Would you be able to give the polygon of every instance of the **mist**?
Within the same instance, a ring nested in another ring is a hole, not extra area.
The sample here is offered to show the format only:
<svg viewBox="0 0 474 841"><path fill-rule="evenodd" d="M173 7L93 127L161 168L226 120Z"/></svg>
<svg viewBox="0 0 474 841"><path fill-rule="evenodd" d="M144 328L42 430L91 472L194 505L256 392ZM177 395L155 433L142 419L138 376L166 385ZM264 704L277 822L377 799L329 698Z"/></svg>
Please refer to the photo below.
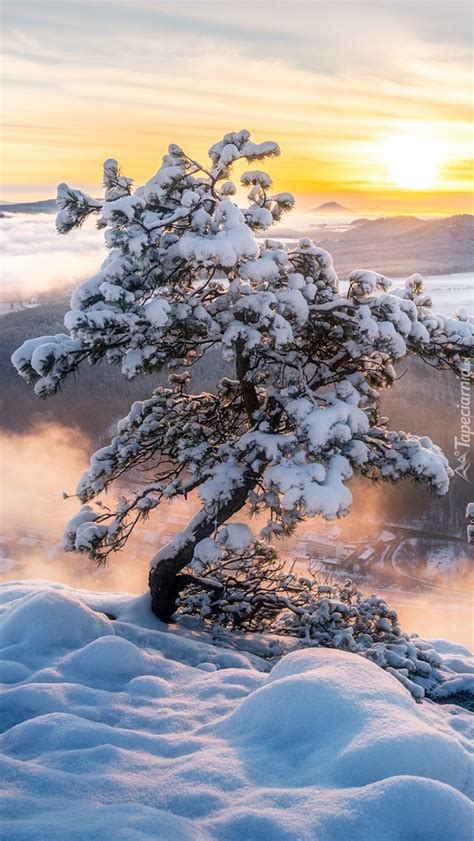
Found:
<svg viewBox="0 0 474 841"><path fill-rule="evenodd" d="M0 580L39 578L94 590L140 592L146 591L149 561L159 547L184 526L198 505L197 497L164 505L136 530L124 550L110 557L107 567L98 569L86 556L62 552L61 539L66 523L79 507L77 498L63 499L62 491L72 494L93 450L107 441L109 431L134 399L142 399L163 379L155 378L126 382L114 368L85 368L78 379L66 385L54 401L38 401L26 384L19 379L8 361L13 350L27 337L61 330L66 301L51 294L49 304L4 316L1 345L5 363L1 391L9 396L4 402L1 437L1 490ZM375 547L375 559L363 564L353 561L332 574L351 576L363 592L381 592L400 613L403 630L430 637L446 637L471 646L472 642L472 605L467 595L472 589L471 561L465 537L464 512L470 485L456 477L448 495L440 500L406 482L397 487L372 485L356 480L350 483L355 502L348 518L327 525L319 519L305 521L294 536L277 547L290 566L304 540L338 527L338 539L346 545ZM53 213L15 214L0 216L4 256L0 303L67 290L97 270L107 251L92 219L66 237L57 235ZM391 417L393 426L432 436L452 459L453 433L458 423L459 384L448 374L434 372L420 361L403 362L403 386L386 393L382 408ZM472 277L467 273L427 279L435 308L453 312L461 304L470 304ZM193 390L212 389L216 379L223 374L221 358L208 357L193 370ZM318 240L317 214L301 213L290 217L295 231L313 227L312 235ZM396 534L397 552L385 551L378 538L383 528ZM131 479L127 486L111 490L110 496L133 489ZM331 220L335 242L327 247L337 246L336 222ZM264 522L252 521L255 533ZM234 519L246 519L245 511ZM339 219L343 228L349 219Z"/></svg>
<svg viewBox="0 0 474 841"><path fill-rule="evenodd" d="M92 220L88 220L81 229L71 232L66 238L59 235L55 227L55 215L44 213L34 214L11 213L0 216L0 242L3 255L2 266L2 277L0 283L0 301L21 300L44 293L67 288L79 281L84 279L96 272L106 253L102 235L96 229Z"/></svg>
<svg viewBox="0 0 474 841"><path fill-rule="evenodd" d="M2 455L0 497L1 505L0 581L15 579L43 579L60 582L70 586L100 591L140 593L146 591L149 562L154 553L187 523L199 504L196 496L189 500L163 504L150 518L137 527L124 550L111 556L106 567L99 568L85 556L62 551L61 540L65 525L81 504L75 497L64 499L63 492L74 494L78 480L87 466L94 444L79 427L42 422L23 434L5 432L0 435L0 448ZM363 592L382 592L391 606L399 611L403 630L432 638L448 638L466 645L472 644L472 606L466 596L473 584L466 547L458 540L448 575L437 578L432 569L422 574L433 576L423 586L417 577L424 561L416 553L401 566L374 562L359 570L354 565L349 572ZM356 546L375 543L382 524L386 519L386 487L359 487L357 482L351 484L355 499L352 512L343 520L327 524L319 519L304 522L292 538L278 542L277 547L290 566L302 540L314 538L335 527L339 530L339 540ZM109 502L116 495L134 487L130 478L125 484L110 491ZM250 522L255 533L263 524L263 520L256 518ZM319 575L324 578L331 574L322 564ZM233 519L246 520L247 512L241 512ZM410 539L401 542L402 558L405 544L410 548ZM304 565L297 568L300 573L304 572Z"/></svg>
<svg viewBox="0 0 474 841"><path fill-rule="evenodd" d="M63 492L74 494L78 479L87 466L91 449L91 441L76 427L67 427L56 424L40 424L26 434L3 433L0 437L0 447L2 454L1 485L0 491L1 503L2 540L0 547L4 555L0 559L1 581L17 576L22 579L33 578L44 578L75 586L112 590L124 586L138 593L146 580L142 575L141 585L128 573L120 575L120 563L116 562L110 569L100 570L83 556L66 554L61 550L61 540L65 525L81 504L76 498L64 499Z"/></svg>

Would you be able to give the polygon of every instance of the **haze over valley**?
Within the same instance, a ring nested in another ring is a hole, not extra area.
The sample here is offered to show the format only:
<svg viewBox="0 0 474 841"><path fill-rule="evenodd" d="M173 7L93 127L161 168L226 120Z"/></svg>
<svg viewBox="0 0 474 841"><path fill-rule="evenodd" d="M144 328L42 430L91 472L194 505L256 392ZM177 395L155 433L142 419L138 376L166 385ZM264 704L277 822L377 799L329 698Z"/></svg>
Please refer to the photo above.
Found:
<svg viewBox="0 0 474 841"><path fill-rule="evenodd" d="M288 217L294 227L275 226L271 235L288 241L305 235L330 252L340 279L345 281L352 270L361 268L374 270L394 278L404 277L418 271L428 279L427 288L434 296L434 306L448 305L452 311L453 301L463 297L466 305L474 296L471 280L474 275L474 217L468 214L432 219L422 219L411 216L358 219L344 212L300 213L296 211ZM0 313L20 306L22 302L45 292L55 294L64 289L71 289L76 282L95 272L106 254L102 239L92 220L88 220L80 230L72 232L67 239L58 235L55 226L54 202L47 200L48 213L44 212L44 202L0 206L0 238L3 254L3 270L0 285ZM459 275L453 279L454 289L444 275ZM450 291L443 295L443 288Z"/></svg>
<svg viewBox="0 0 474 841"><path fill-rule="evenodd" d="M14 574L27 577L40 567L45 576L72 583L77 580L94 587L140 591L150 554L189 520L190 505L161 510L159 517L140 529L128 550L112 559L106 571L97 570L85 559L64 554L59 547L61 536L75 500L63 501L61 491L72 492L92 450L106 443L115 424L131 401L147 397L153 384L166 384L166 375L126 382L116 368L103 365L84 369L76 381L68 382L54 400L39 401L8 363L13 350L27 337L61 333L71 287L94 273L106 253L101 236L90 221L66 239L56 233L53 214L40 202L37 208L23 203L3 209L0 221L5 257L0 303L3 315L0 348L2 376L2 446L7 455L3 467L4 499L17 500L13 506L4 503L3 536L0 546L0 577L5 580ZM439 594L447 595L453 610L447 612L447 634L467 643L470 631L470 605L461 589L473 580L466 541L464 512L471 495L471 484L459 474L454 476L450 493L440 500L408 481L398 486L386 485L356 493L352 513L333 530L320 521L309 521L284 548L290 563L298 552L303 567L310 562L325 575L352 575L368 588L386 588L410 621L411 613L424 616L423 630L429 628ZM433 310L454 314L460 306L473 306L473 217L468 215L425 220L409 216L353 220L344 210L319 210L320 215L297 216L299 228L274 230L286 239L307 235L333 255L344 291L348 273L355 268L370 268L395 277L420 271L426 275L426 288L433 301ZM453 431L458 423L459 383L447 372L440 375L416 359L399 366L404 386L384 396L384 408L397 427L430 435L454 459ZM220 358L210 353L193 369L193 390L213 390L217 379L228 372ZM326 563L321 548L314 557L314 539L330 532L329 543L344 546L344 556L336 562ZM24 525L20 511L35 510L37 514ZM379 539L384 530L392 534L393 544ZM427 554L440 560L426 565Z"/></svg>

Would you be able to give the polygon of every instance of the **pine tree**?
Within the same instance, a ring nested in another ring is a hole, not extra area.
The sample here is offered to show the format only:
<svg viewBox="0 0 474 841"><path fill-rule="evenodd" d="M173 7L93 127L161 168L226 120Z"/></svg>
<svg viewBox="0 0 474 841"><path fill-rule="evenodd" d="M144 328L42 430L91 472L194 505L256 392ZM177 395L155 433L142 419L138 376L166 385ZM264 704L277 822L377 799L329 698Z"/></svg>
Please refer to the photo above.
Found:
<svg viewBox="0 0 474 841"><path fill-rule="evenodd" d="M184 587L198 585L201 560L244 556L254 539L247 525L226 524L239 510L267 515L253 554L268 562L264 541L291 533L305 517L337 518L349 513L352 497L347 483L355 473L373 480L396 481L408 476L425 482L439 495L447 492L451 470L441 450L428 438L390 429L388 419L380 416L380 391L395 383L395 363L413 353L433 366L462 373L463 360L472 353L473 324L462 310L456 319L433 314L419 274L409 277L400 288L391 289L391 280L373 271L353 271L347 292L342 294L330 255L307 237L289 245L261 235L294 205L289 193L273 193L270 175L257 169L244 172L239 181L248 191L248 205L240 210L235 202L236 186L229 178L233 163L245 158L250 165L280 153L276 142L253 143L247 130L228 134L209 150L209 165L203 166L172 144L157 174L135 191L114 160L104 162L105 200L100 202L64 184L58 186L58 232L67 233L95 213L110 252L96 275L75 290L65 321L67 333L26 341L11 357L15 367L41 398L51 395L85 362L117 364L127 378L169 369L169 387L157 388L147 400L133 404L109 445L96 452L76 491L84 507L70 523L65 536L65 549L87 554L100 563L125 544L135 525L166 501L198 491L202 506L185 529L152 557L149 581L154 613L168 622ZM192 366L212 350L233 366L233 375L218 382L214 393L188 393ZM125 472L147 464L151 480L111 510L100 504L100 494Z"/></svg>

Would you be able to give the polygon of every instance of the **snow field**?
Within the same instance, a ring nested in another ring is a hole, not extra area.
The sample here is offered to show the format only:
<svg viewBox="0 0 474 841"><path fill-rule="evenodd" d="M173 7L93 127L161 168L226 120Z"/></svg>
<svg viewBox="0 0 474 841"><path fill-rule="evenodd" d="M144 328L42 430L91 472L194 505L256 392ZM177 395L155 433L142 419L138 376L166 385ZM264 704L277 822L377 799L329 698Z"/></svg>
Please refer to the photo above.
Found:
<svg viewBox="0 0 474 841"><path fill-rule="evenodd" d="M38 581L7 584L0 587L0 672L3 682L1 712L2 747L1 774L4 785L2 841L106 841L172 841L406 841L469 841L472 828L472 768L469 749L471 718L465 710L451 704L416 703L396 678L358 655L326 649L303 649L287 655L268 673L269 663L259 656L212 644L212 636L196 627L165 627L150 614L148 597L93 593ZM468 653L443 642L436 649L465 673L469 671ZM114 614L118 621L110 621L103 612Z"/></svg>

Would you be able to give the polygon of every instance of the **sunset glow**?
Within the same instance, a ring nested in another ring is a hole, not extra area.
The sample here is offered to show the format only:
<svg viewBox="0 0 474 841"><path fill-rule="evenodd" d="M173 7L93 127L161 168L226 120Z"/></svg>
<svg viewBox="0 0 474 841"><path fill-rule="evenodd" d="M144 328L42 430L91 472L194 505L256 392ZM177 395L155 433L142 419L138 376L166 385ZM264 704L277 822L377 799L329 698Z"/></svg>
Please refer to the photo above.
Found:
<svg viewBox="0 0 474 841"><path fill-rule="evenodd" d="M469 4L431 1L428 24L424 2L337 2L253 3L183 2L179 6L145 0L118 0L114 2L18 0L3 7L3 200L52 197L57 182L66 180L94 191L99 190L102 160L113 155L139 184L155 171L169 142L178 142L193 155L204 157L209 146L227 131L248 128L256 138L272 138L280 144L283 157L271 163L277 189L293 189L302 210L332 198L354 209L443 213L469 211L472 184L471 147L470 19Z"/></svg>
<svg viewBox="0 0 474 841"><path fill-rule="evenodd" d="M387 168L389 180L397 187L410 190L432 190L439 184L439 170L442 154L440 146L436 141L414 135L407 134L393 138L384 145L383 156Z"/></svg>

